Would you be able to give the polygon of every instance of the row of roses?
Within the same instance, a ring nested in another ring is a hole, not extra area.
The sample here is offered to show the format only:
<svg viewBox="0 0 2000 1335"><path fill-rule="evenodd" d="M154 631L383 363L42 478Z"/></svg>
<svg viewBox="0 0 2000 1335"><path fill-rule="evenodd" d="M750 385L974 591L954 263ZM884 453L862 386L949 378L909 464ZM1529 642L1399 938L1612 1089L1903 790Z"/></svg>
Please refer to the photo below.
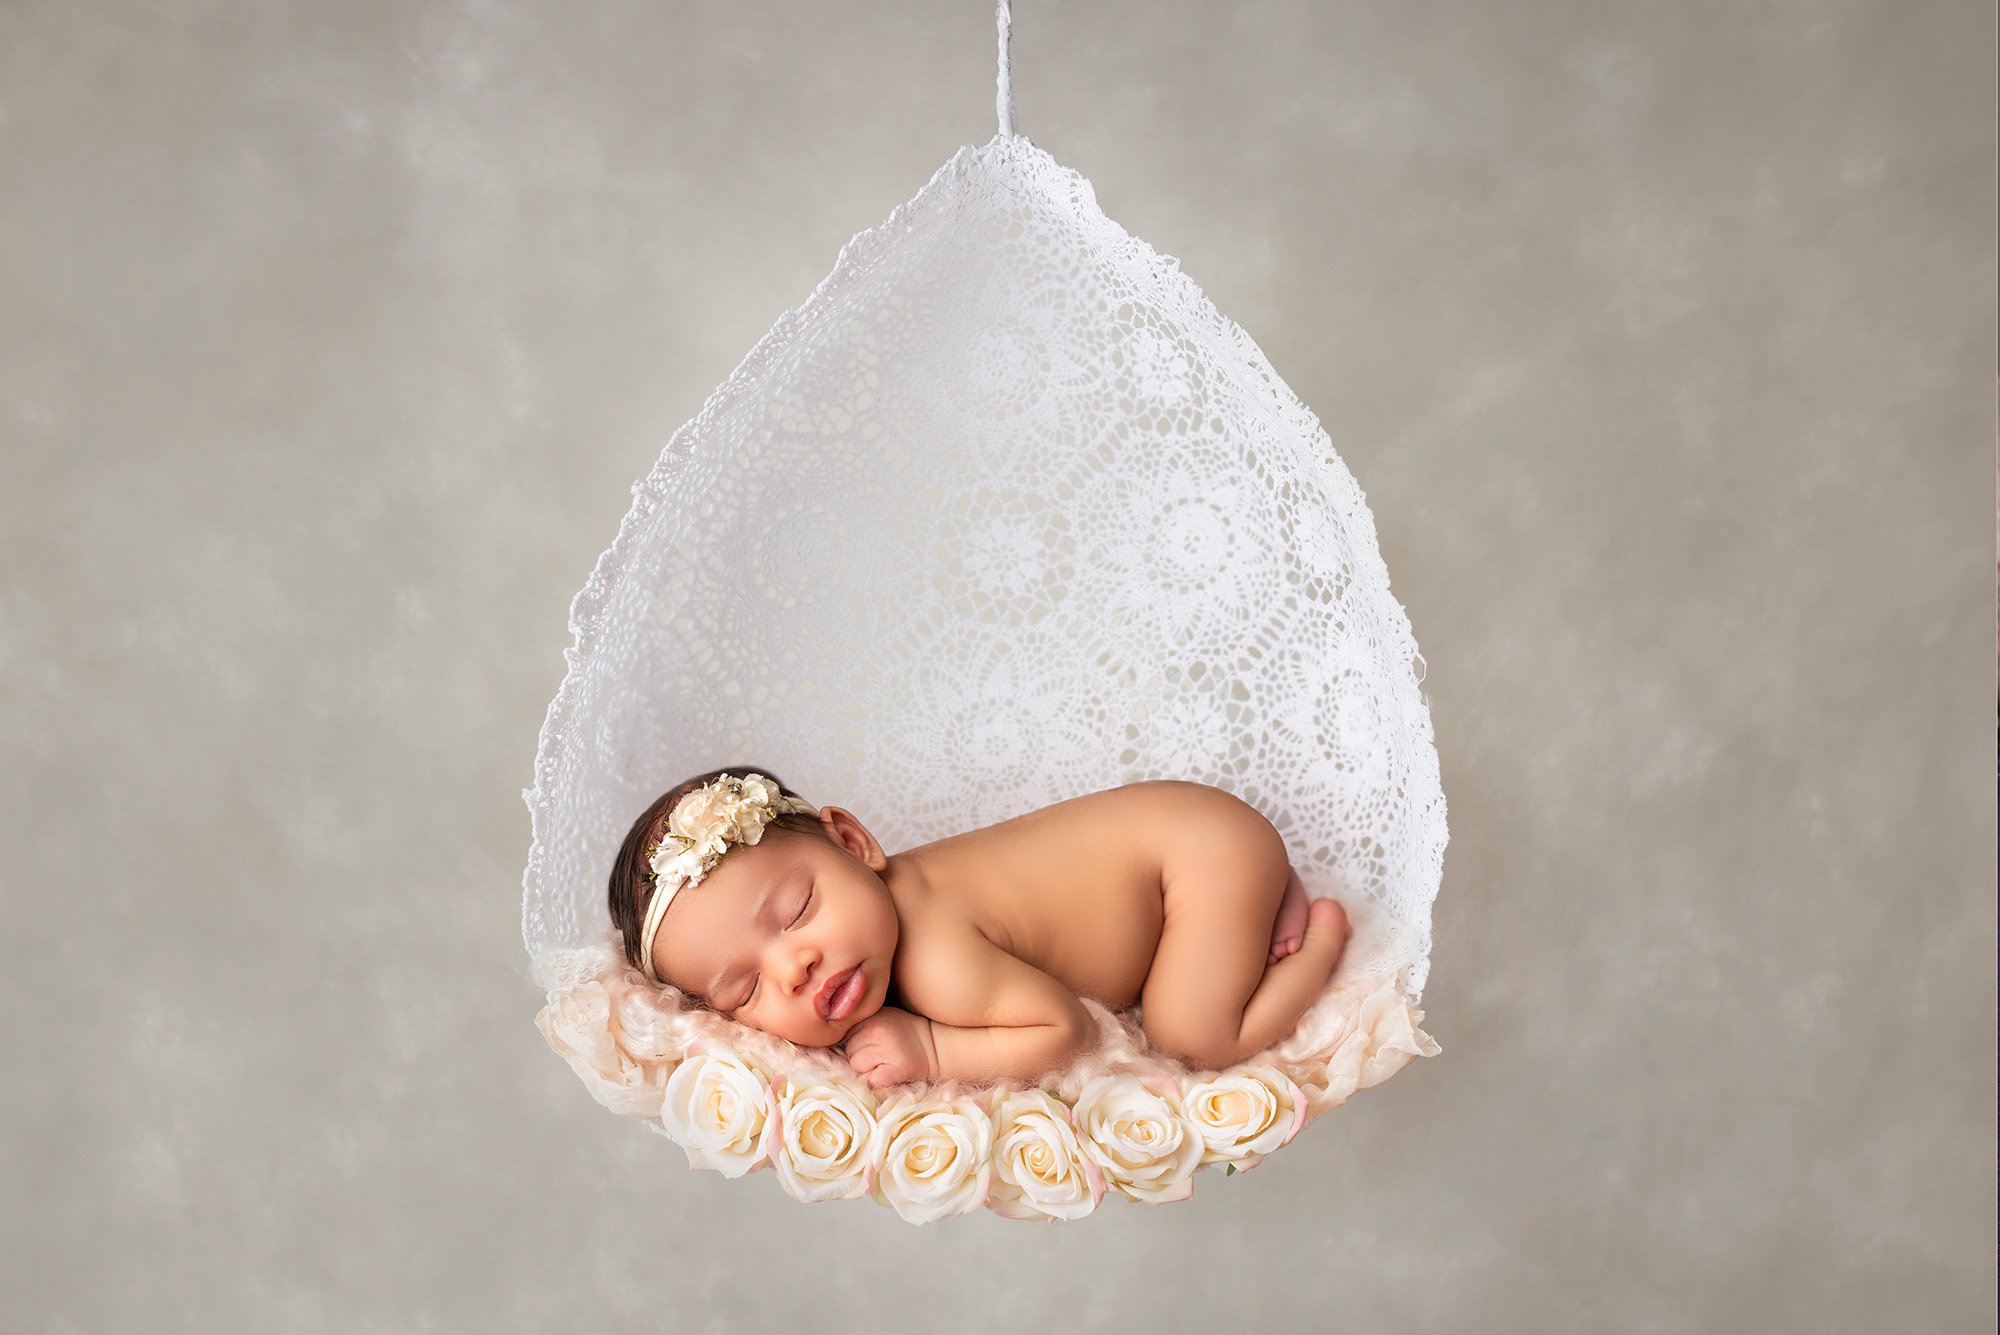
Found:
<svg viewBox="0 0 2000 1335"><path fill-rule="evenodd" d="M984 1207L1010 1219L1071 1220L1091 1213L1110 1191L1149 1204L1190 1197L1194 1170L1213 1163L1246 1170L1295 1135L1307 1119L1307 1097L1274 1066L1256 1065L1197 1082L1109 1074L1086 1081L1073 1105L1039 1089L1002 1090L985 1097L920 1097L900 1089L883 1102L856 1080L799 1071L778 1079L724 1044L707 1042L692 1049L667 1082L659 1126L686 1151L690 1164L735 1177L769 1166L787 1193L805 1202L868 1196L918 1225Z"/></svg>

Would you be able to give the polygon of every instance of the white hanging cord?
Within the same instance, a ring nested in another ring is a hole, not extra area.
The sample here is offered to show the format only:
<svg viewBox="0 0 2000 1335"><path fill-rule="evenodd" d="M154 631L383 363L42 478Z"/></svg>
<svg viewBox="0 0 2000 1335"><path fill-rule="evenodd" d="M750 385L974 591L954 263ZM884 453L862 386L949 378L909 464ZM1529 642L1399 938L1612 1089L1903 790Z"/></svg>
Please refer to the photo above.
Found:
<svg viewBox="0 0 2000 1335"><path fill-rule="evenodd" d="M999 0L996 12L998 35L998 84L996 102L1000 136L1011 137L1017 134L1015 107L1011 84L1009 48L1011 16L1011 0Z"/></svg>

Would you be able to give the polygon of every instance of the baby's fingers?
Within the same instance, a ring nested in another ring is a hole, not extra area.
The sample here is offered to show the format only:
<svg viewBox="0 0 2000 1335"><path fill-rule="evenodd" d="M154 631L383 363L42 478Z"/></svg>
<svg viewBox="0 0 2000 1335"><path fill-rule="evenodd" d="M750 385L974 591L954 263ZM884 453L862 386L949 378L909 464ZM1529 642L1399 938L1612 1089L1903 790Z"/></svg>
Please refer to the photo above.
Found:
<svg viewBox="0 0 2000 1335"><path fill-rule="evenodd" d="M888 1085L899 1083L901 1078L893 1064L882 1055L871 1053L857 1058L850 1055L850 1065L871 1089L878 1089Z"/></svg>

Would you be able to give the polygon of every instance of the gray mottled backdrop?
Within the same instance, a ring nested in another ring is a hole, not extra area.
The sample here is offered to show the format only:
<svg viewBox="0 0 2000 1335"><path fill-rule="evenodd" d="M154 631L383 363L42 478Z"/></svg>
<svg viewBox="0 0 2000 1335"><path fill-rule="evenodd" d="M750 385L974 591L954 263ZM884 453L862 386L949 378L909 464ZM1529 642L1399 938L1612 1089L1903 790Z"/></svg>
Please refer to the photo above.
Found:
<svg viewBox="0 0 2000 1335"><path fill-rule="evenodd" d="M11 0L0 13L0 633L6 1077L0 1083L0 1281L10 1328L56 1331L1146 1330L1987 1332L1995 1322L1994 528L1994 11L1968 2L1021 4L1014 47L1022 131L1093 180L1107 212L1183 264L1320 415L1372 501L1391 575L1423 645L1452 825L1427 1011L1446 1052L1349 1104L1247 1178L1201 1177L1194 1201L1050 1230L980 1216L915 1231L874 1205L796 1206L770 1181L688 1173L671 1145L601 1111L537 1035L516 924L534 736L561 676L567 606L663 442L781 312L960 145L992 136L993 23L987 3L300 3Z"/></svg>

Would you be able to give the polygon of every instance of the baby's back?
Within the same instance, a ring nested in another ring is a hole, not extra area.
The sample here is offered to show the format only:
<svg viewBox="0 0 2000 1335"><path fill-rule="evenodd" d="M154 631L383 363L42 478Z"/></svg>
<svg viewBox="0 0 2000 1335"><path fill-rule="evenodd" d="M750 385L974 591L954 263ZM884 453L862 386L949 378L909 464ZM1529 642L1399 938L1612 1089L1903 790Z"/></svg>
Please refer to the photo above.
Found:
<svg viewBox="0 0 2000 1335"><path fill-rule="evenodd" d="M1231 794L1201 784L1162 781L1136 784L1066 801L1002 823L910 850L898 858L921 873L897 897L904 938L898 952L898 973L910 977L909 1005L921 1013L926 1009L916 981L930 970L905 970L904 961L962 948L967 924L994 945L1059 981L1075 993L1119 1011L1138 1002L1173 902L1176 867L1239 854L1249 860L1283 859L1282 841L1263 816Z"/></svg>

